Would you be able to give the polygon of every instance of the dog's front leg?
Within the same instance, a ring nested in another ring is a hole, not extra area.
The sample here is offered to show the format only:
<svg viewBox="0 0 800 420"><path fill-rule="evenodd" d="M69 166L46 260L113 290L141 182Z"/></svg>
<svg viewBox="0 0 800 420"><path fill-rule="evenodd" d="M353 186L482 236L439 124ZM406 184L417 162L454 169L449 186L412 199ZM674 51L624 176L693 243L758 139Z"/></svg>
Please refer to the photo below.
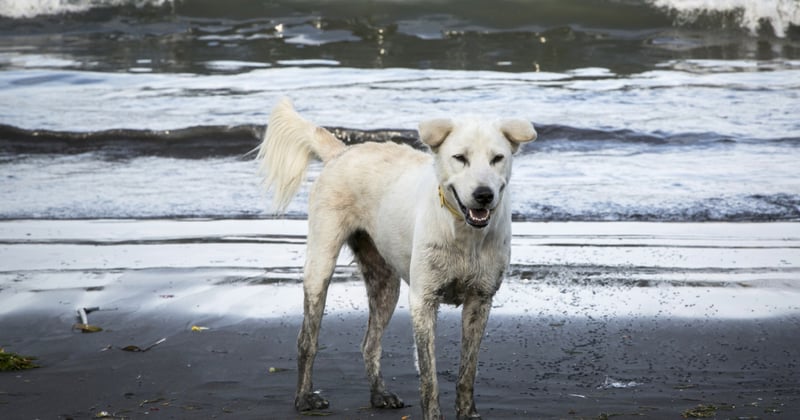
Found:
<svg viewBox="0 0 800 420"><path fill-rule="evenodd" d="M477 419L481 417L478 413L474 401L474 383L476 375L477 363L479 350L491 307L492 297L483 293L475 292L467 295L462 310L462 334L461 361L458 378L456 394L456 409L458 419Z"/></svg>
<svg viewBox="0 0 800 420"><path fill-rule="evenodd" d="M438 301L421 296L412 290L410 300L411 312L415 343L417 351L417 357L420 382L420 392L421 406L424 420L438 420L442 418L439 402L438 384L436 370L434 338L438 308Z"/></svg>

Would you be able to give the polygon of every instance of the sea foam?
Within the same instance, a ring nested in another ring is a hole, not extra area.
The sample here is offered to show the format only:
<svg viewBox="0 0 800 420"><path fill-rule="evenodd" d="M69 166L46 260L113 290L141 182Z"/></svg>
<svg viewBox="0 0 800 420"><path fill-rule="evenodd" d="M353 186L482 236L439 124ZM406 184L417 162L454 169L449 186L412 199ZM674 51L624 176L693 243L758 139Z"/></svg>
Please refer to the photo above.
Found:
<svg viewBox="0 0 800 420"><path fill-rule="evenodd" d="M723 18L728 15L733 19L731 23L746 29L755 34L762 26L764 22L769 22L776 36L785 37L790 25L800 25L800 2L793 0L649 0L653 5L666 10L676 15L676 24L680 25L695 22L702 18L714 17Z"/></svg>

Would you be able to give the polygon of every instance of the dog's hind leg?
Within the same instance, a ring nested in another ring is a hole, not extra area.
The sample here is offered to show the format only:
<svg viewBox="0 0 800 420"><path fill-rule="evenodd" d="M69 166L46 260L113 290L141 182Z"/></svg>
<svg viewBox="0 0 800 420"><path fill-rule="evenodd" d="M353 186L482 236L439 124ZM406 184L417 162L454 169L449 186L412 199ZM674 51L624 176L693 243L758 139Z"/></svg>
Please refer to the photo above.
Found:
<svg viewBox="0 0 800 420"><path fill-rule="evenodd" d="M314 410L328 408L329 402L313 390L312 377L313 366L318 347L318 338L327 295L327 291L340 249L344 241L344 237L339 224L331 221L319 221L310 213L309 220L308 246L304 274L304 320L297 340L298 356L298 381L295 402L295 406L298 411Z"/></svg>
<svg viewBox="0 0 800 420"><path fill-rule="evenodd" d="M404 408L404 402L396 395L386 390L381 371L382 339L383 333L393 314L399 297L400 278L386 262L378 252L370 236L362 231L358 231L349 238L348 243L354 254L360 266L367 290L369 305L369 317L367 329L362 345L362 352L371 392L371 406L375 408Z"/></svg>

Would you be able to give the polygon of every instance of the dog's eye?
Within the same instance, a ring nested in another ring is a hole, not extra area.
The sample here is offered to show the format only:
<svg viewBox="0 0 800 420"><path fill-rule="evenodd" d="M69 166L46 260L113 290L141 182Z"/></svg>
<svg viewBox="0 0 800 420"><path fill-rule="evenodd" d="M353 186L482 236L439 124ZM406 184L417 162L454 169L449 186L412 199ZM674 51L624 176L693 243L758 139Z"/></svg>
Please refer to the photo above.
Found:
<svg viewBox="0 0 800 420"><path fill-rule="evenodd" d="M455 154L457 155L453 155L452 157L459 162L465 165L468 164L468 161L466 157L462 154Z"/></svg>
<svg viewBox="0 0 800 420"><path fill-rule="evenodd" d="M496 155L491 161L491 165L494 165L501 162L504 158L504 156L502 155Z"/></svg>

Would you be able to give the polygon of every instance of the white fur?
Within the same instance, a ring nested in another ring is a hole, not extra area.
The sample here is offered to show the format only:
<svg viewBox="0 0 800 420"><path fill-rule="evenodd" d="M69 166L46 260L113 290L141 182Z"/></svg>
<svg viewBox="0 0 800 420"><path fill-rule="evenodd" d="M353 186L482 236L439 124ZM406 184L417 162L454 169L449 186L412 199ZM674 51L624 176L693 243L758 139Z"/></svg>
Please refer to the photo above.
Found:
<svg viewBox="0 0 800 420"><path fill-rule="evenodd" d="M366 232L383 260L378 266L389 268L387 282L401 278L409 283L411 312L418 356L424 369L420 370L424 418L436 418L439 411L432 337L439 303L464 304L465 315L473 321L464 332L480 342L493 295L499 286L509 261L511 230L511 213L508 183L511 175L512 156L521 144L536 139L536 133L531 124L524 120L438 119L420 123L420 138L434 153L428 153L392 143L366 143L347 147L327 131L301 118L286 99L275 106L258 157L265 185L274 188L276 210L284 209L302 181L310 156L315 155L324 162L324 167L310 192L308 249L304 282L306 309L304 326L299 339L299 349L313 362L319 325L329 280L340 248L356 232ZM299 366L298 408L302 409L310 382L310 364ZM474 409L471 387L467 396L460 397L459 415ZM463 358L478 352L478 343L461 350ZM464 373L466 382L474 382L474 365ZM453 211L442 205L439 194L440 188ZM376 304L394 305L397 296L387 299ZM320 399L311 398L313 404L321 404Z"/></svg>
<svg viewBox="0 0 800 420"><path fill-rule="evenodd" d="M275 107L271 113L264 139L259 149L257 159L260 163L259 171L263 178L265 189L274 188L273 206L278 213L283 212L296 192L305 177L305 173L312 153L325 160L343 151L344 145L326 130L318 127L299 116L294 110L290 101L284 98Z"/></svg>

